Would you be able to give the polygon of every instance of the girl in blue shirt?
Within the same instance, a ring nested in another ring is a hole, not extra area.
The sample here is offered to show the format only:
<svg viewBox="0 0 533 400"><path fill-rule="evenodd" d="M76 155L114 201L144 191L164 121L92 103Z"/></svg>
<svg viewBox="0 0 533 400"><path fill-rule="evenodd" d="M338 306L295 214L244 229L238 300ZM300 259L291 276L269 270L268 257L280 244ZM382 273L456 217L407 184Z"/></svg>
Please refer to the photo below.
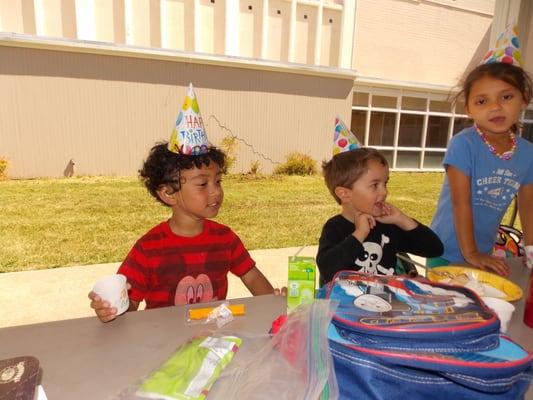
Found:
<svg viewBox="0 0 533 400"><path fill-rule="evenodd" d="M452 263L467 263L484 270L488 270L506 276L510 269L504 260L491 255L499 225L511 201L517 194L519 212L526 245L533 244L533 144L519 136L519 117L532 98L532 82L524 70L518 66L504 61L483 64L474 69L467 77L459 96L464 96L466 114L474 120L474 126L465 129L453 137L449 144L443 163L446 170L446 175L431 228L437 233L444 245L443 258L428 259L428 265L432 267Z"/></svg>

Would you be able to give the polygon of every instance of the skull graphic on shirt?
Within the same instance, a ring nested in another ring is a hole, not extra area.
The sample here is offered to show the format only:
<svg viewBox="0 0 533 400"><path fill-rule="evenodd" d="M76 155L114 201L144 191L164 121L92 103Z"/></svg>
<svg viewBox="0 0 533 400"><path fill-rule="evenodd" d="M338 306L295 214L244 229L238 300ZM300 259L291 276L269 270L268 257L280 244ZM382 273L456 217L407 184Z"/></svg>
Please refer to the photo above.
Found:
<svg viewBox="0 0 533 400"><path fill-rule="evenodd" d="M359 271L371 274L376 274L378 273L388 275L392 275L394 272L394 268L390 268L380 265L380 262L383 256L383 249L386 244L390 242L390 239L386 236L382 234L381 237L381 243L369 242L363 242L364 252L356 259L355 264L359 267Z"/></svg>

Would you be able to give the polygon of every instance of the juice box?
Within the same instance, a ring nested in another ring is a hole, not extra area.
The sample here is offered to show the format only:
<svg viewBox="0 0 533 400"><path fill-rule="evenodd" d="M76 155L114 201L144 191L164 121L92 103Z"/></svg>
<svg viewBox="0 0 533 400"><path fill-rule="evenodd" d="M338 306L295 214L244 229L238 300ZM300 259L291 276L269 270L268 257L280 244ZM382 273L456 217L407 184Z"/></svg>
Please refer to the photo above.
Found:
<svg viewBox="0 0 533 400"><path fill-rule="evenodd" d="M288 309L291 310L302 304L310 303L314 300L315 294L315 286L316 264L314 257L294 256L289 256L288 261L288 274L287 301Z"/></svg>

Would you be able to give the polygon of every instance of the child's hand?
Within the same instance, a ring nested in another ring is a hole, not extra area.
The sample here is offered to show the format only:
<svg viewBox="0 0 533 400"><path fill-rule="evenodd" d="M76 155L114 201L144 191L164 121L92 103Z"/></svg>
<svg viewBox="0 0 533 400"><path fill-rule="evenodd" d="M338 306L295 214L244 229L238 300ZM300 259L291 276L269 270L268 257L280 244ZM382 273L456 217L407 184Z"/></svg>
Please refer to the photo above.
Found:
<svg viewBox="0 0 533 400"><path fill-rule="evenodd" d="M287 287L282 287L281 289L277 288L274 289L274 295L277 296L282 296L286 297L287 295Z"/></svg>
<svg viewBox="0 0 533 400"><path fill-rule="evenodd" d="M479 269L495 273L502 276L507 276L509 273L509 266L503 259L479 252L476 252L465 256L465 260L470 264Z"/></svg>
<svg viewBox="0 0 533 400"><path fill-rule="evenodd" d="M407 216L400 210L392 204L384 202L382 208L382 214L380 217L376 217L376 220L382 223L388 224L392 224L396 225L402 229L407 231L416 228L417 224L413 219Z"/></svg>
<svg viewBox="0 0 533 400"><path fill-rule="evenodd" d="M108 322L116 318L117 314L117 309L110 306L109 302L102 300L100 296L98 296L95 292L91 291L88 295L89 299L91 300L90 307L94 309L96 314L100 320L100 321L104 322Z"/></svg>
<svg viewBox="0 0 533 400"><path fill-rule="evenodd" d="M370 230L374 228L376 223L374 217L368 214L361 213L356 214L354 219L355 231L353 232L353 236L362 243L364 242L370 231Z"/></svg>

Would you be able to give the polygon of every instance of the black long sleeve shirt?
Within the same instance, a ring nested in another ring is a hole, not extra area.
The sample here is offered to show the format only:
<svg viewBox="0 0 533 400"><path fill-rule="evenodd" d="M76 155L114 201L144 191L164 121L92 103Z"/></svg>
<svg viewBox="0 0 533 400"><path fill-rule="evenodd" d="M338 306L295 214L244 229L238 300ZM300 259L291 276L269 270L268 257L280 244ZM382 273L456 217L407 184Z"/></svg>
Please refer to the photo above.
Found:
<svg viewBox="0 0 533 400"><path fill-rule="evenodd" d="M352 235L356 228L354 224L339 214L329 219L324 225L320 239L317 257L317 264L323 281L328 283L339 270L352 270L369 273L380 274L393 274L397 262L396 253L401 252L406 252L425 257L439 257L443 251L443 244L435 233L428 227L418 222L416 228L406 231L393 224L384 224L376 221L376 225L370 232L363 244Z"/></svg>

